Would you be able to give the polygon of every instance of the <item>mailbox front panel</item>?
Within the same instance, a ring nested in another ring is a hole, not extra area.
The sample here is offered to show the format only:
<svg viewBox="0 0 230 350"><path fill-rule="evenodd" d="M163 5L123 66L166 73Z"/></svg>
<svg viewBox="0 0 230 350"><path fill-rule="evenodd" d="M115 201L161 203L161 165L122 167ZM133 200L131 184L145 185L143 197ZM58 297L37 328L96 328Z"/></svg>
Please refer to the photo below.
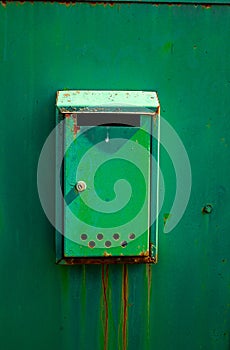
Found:
<svg viewBox="0 0 230 350"><path fill-rule="evenodd" d="M65 123L64 135L65 139L64 147L65 151L64 162L64 196L68 205L64 212L64 257L81 257L88 256L92 257L111 256L130 256L149 255L150 176L150 153L151 139L150 135L151 123L151 118L144 116L140 117L140 127L125 126L121 124L113 125L89 127L83 126L77 126L77 114L68 114ZM85 191L77 194L73 186L79 181L83 181L86 185Z"/></svg>

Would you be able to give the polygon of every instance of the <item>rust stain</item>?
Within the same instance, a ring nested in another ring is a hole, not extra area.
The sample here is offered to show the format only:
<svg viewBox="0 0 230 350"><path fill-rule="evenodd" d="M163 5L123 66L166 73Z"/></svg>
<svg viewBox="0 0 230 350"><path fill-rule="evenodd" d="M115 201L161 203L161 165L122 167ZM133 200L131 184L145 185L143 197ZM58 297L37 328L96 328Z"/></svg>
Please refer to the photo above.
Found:
<svg viewBox="0 0 230 350"><path fill-rule="evenodd" d="M73 131L74 137L75 139L78 132L80 129L80 128L77 124L77 118L73 115L72 115L74 124L73 127Z"/></svg>
<svg viewBox="0 0 230 350"><path fill-rule="evenodd" d="M64 96L67 97L71 95L69 93L65 93Z"/></svg>
<svg viewBox="0 0 230 350"><path fill-rule="evenodd" d="M149 251L147 250L148 251L144 251L139 254L141 256L149 256Z"/></svg>
<svg viewBox="0 0 230 350"><path fill-rule="evenodd" d="M57 104L59 96L59 91L57 91L56 100L56 104Z"/></svg>
<svg viewBox="0 0 230 350"><path fill-rule="evenodd" d="M123 350L126 350L127 348L127 328L128 310L128 269L126 264L124 264L123 267L123 272L122 291L123 309L123 317L122 332L123 346Z"/></svg>
<svg viewBox="0 0 230 350"><path fill-rule="evenodd" d="M6 7L7 4L6 1L1 1L1 5L4 7Z"/></svg>
<svg viewBox="0 0 230 350"><path fill-rule="evenodd" d="M89 4L94 7L98 5L98 6L102 6L106 7L108 6L112 7L115 6L115 2L111 1L93 1L91 2L90 0Z"/></svg>
<svg viewBox="0 0 230 350"><path fill-rule="evenodd" d="M104 252L104 254L102 254L106 257L111 256L113 255L110 253Z"/></svg>
<svg viewBox="0 0 230 350"><path fill-rule="evenodd" d="M147 284L148 294L148 312L150 308L150 298L151 294L152 278L152 266L149 264L147 264L146 267Z"/></svg>
<svg viewBox="0 0 230 350"><path fill-rule="evenodd" d="M209 9L213 6L210 4L203 4L202 7L206 9Z"/></svg>
<svg viewBox="0 0 230 350"><path fill-rule="evenodd" d="M164 225L165 226L167 222L170 218L170 217L173 215L169 213L165 213L163 217L163 221Z"/></svg>
<svg viewBox="0 0 230 350"><path fill-rule="evenodd" d="M149 349L150 335L150 314L151 296L152 278L152 266L149 264L147 264L146 267L147 286L147 337L148 347Z"/></svg>
<svg viewBox="0 0 230 350"><path fill-rule="evenodd" d="M68 265L89 264L106 264L104 265L111 264L115 264L113 265L120 264L134 264L153 263L157 263L157 256L152 258L151 256L147 256L147 257L143 256L133 257L116 257L110 256L112 257L91 258L87 257L82 258L64 257L60 259L55 263L59 264Z"/></svg>
<svg viewBox="0 0 230 350"><path fill-rule="evenodd" d="M71 2L70 0L70 2L64 1L59 1L57 2L61 5L66 5L64 6L68 7L76 5L76 1Z"/></svg>
<svg viewBox="0 0 230 350"><path fill-rule="evenodd" d="M108 288L109 270L109 266L107 265L102 265L102 281L103 297L104 315L104 350L107 350L108 348L108 313L109 315L108 308Z"/></svg>

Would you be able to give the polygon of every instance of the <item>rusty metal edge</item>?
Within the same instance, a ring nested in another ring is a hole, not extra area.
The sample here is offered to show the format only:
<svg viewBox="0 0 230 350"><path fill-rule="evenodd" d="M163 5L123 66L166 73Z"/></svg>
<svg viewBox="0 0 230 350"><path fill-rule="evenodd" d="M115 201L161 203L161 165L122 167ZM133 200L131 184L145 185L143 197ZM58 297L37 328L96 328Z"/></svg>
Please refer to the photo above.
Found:
<svg viewBox="0 0 230 350"><path fill-rule="evenodd" d="M139 257L135 256L137 257L110 257L102 258L104 257L94 258L88 258L90 257L82 258L70 258L72 257L66 258L62 258L56 261L56 264L65 265L69 265L90 264L139 264L145 263L148 264L156 264L157 262L157 257L146 256L146 257L143 256Z"/></svg>
<svg viewBox="0 0 230 350"><path fill-rule="evenodd" d="M185 0L177 1L166 1L140 0L103 0L105 1L97 0L77 0L73 1L38 1L40 2L48 3L52 4L55 3L69 7L69 6L73 6L77 4L92 4L93 6L98 5L102 5L106 6L107 4L112 7L117 4L126 4L153 5L157 6L161 5L174 6L187 6L185 5L201 6L205 8L210 8L213 6L230 6L230 1L222 1L216 0L212 2L210 1L199 1L201 0L193 1L183 1ZM0 4L4 7L11 3L16 3L22 5L28 3L34 5L37 1L21 1L9 0L7 1L0 1Z"/></svg>

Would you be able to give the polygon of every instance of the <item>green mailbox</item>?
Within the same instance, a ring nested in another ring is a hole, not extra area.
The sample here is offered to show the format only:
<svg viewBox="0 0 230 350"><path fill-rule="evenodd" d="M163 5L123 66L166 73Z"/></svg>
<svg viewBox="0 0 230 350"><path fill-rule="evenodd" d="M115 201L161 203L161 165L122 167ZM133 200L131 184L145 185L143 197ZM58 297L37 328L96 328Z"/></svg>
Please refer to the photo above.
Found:
<svg viewBox="0 0 230 350"><path fill-rule="evenodd" d="M62 197L56 204L56 220L62 232L56 232L57 262L64 264L93 263L132 263L157 262L157 225L159 162L159 104L156 92L130 91L57 91L57 122L59 126L56 136L56 145L57 157L61 159L61 167L57 167L57 172L56 180L57 188L61 187Z"/></svg>

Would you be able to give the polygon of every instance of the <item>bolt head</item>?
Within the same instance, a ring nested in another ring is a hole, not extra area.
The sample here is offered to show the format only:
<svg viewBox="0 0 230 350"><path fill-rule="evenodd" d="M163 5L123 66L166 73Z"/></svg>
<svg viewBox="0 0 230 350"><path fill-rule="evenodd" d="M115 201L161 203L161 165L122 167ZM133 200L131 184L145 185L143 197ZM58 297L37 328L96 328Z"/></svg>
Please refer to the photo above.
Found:
<svg viewBox="0 0 230 350"><path fill-rule="evenodd" d="M203 207L202 212L206 214L210 214L212 212L213 208L211 204L207 204Z"/></svg>

